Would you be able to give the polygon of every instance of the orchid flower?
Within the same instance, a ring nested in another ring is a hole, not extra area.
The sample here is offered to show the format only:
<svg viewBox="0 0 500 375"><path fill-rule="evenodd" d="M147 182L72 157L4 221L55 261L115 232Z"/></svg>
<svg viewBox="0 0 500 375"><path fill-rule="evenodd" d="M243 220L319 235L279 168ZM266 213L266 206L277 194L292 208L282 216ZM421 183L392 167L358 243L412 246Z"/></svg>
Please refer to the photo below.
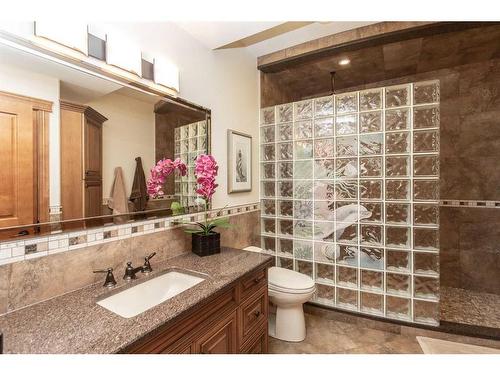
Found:
<svg viewBox="0 0 500 375"><path fill-rule="evenodd" d="M177 169L181 175L185 176L187 172L187 168L184 162L183 162L178 158L173 161L170 159L165 159L165 158L157 162L158 163L150 170L150 176L147 182L147 191L149 195L153 198L160 197L164 195L164 193L162 189L167 177L171 174Z"/></svg>

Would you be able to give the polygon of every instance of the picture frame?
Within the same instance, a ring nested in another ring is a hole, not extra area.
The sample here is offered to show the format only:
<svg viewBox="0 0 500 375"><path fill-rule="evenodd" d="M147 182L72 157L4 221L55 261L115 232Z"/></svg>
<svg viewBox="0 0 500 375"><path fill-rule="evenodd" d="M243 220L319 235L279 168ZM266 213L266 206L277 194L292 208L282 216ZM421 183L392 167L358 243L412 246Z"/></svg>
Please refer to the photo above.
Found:
<svg viewBox="0 0 500 375"><path fill-rule="evenodd" d="M252 190L252 137L253 136L230 129L228 132L228 193L248 192Z"/></svg>

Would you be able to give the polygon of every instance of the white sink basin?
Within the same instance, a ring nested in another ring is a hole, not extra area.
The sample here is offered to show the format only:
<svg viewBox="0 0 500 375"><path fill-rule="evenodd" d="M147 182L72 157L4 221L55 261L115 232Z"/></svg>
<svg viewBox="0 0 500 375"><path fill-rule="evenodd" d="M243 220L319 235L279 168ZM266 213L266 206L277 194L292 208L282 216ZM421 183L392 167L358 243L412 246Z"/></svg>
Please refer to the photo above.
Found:
<svg viewBox="0 0 500 375"><path fill-rule="evenodd" d="M97 304L125 318L131 318L177 295L203 281L204 278L185 273L181 271L175 270L156 277L125 290L98 301Z"/></svg>

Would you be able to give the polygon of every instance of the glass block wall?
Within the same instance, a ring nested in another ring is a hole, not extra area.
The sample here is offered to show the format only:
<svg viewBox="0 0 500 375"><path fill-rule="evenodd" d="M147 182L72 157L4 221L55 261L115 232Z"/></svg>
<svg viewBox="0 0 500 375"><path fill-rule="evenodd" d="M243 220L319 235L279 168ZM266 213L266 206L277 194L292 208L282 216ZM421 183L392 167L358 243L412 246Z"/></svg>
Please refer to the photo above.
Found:
<svg viewBox="0 0 500 375"><path fill-rule="evenodd" d="M207 124L205 120L175 128L174 133L174 139L175 145L174 158L179 158L188 164L188 168L186 176L181 176L175 173L175 199L184 207L195 206L195 200L198 196L195 191L197 186L194 171L194 167L197 156L208 152L207 145Z"/></svg>
<svg viewBox="0 0 500 375"><path fill-rule="evenodd" d="M313 301L319 304L402 320L434 325L439 324L438 212L439 176L439 81L431 81L358 91L269 107L261 110L260 147L262 249L276 256L276 264L311 276L316 281L317 291Z"/></svg>

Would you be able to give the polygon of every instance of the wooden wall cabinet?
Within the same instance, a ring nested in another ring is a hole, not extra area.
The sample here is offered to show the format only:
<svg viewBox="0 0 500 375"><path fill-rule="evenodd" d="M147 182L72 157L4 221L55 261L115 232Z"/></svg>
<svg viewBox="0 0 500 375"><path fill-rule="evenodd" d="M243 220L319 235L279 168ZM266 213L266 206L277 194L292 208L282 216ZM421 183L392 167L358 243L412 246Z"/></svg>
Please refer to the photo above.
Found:
<svg viewBox="0 0 500 375"><path fill-rule="evenodd" d="M61 131L61 193L62 215L63 220L75 219L101 215L102 199L102 125L108 119L90 107L60 101Z"/></svg>
<svg viewBox="0 0 500 375"><path fill-rule="evenodd" d="M126 348L123 353L158 354L231 354L236 353L263 354L268 352L268 304L267 281L267 266L263 266L243 277L178 319L168 323L157 331Z"/></svg>

